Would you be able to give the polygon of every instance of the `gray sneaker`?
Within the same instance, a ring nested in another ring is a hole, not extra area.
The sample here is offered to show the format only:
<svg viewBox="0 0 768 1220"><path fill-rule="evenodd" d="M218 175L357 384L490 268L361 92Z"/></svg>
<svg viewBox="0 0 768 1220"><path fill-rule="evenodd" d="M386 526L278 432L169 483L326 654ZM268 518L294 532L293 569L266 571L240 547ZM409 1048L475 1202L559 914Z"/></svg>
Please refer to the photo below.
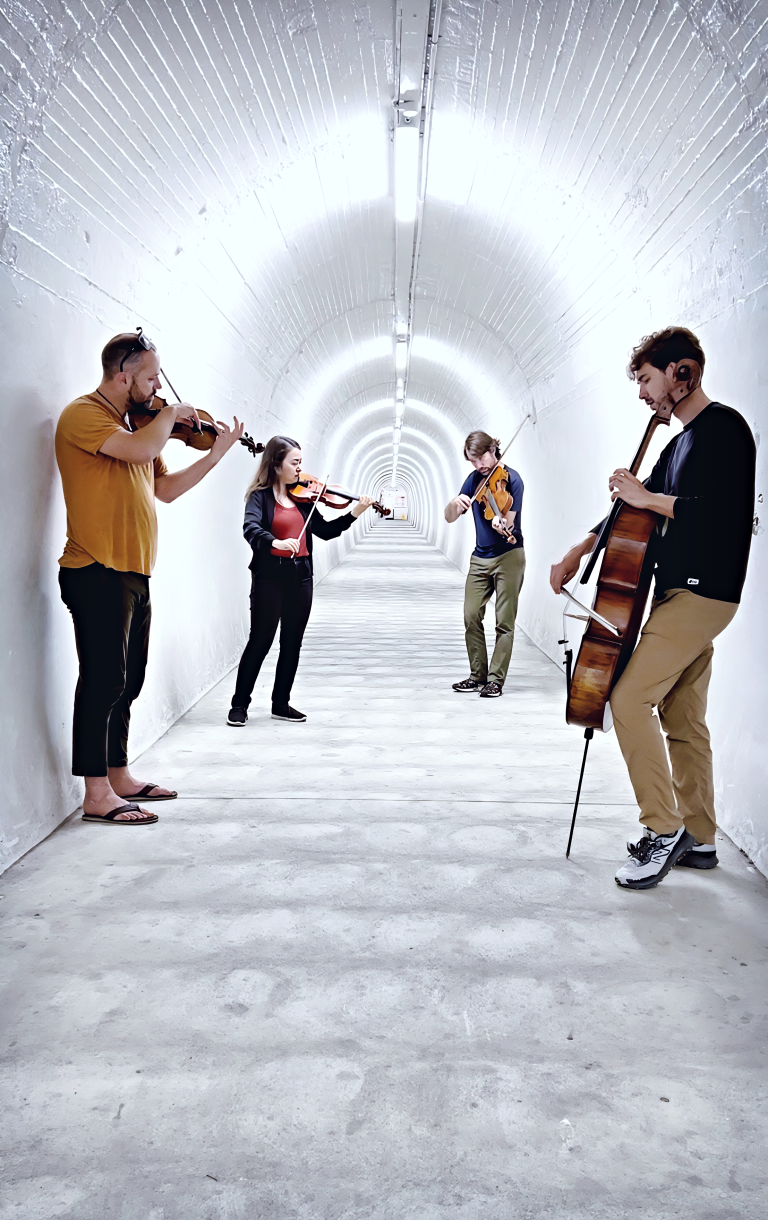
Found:
<svg viewBox="0 0 768 1220"><path fill-rule="evenodd" d="M616 883L623 888L642 890L655 887L666 875L671 868L696 842L694 837L682 826L675 834L660 835L648 829L643 837L636 843L628 843L629 859L615 874Z"/></svg>

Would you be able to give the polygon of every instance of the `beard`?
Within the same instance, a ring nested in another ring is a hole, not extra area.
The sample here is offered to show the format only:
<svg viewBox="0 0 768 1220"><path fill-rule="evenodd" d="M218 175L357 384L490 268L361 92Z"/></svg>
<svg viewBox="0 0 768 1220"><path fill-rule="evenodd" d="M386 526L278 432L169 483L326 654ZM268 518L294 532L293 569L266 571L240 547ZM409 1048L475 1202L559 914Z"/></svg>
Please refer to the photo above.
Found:
<svg viewBox="0 0 768 1220"><path fill-rule="evenodd" d="M140 395L134 381L131 385L128 392L128 401L130 406L150 408L155 396L153 392L149 398Z"/></svg>

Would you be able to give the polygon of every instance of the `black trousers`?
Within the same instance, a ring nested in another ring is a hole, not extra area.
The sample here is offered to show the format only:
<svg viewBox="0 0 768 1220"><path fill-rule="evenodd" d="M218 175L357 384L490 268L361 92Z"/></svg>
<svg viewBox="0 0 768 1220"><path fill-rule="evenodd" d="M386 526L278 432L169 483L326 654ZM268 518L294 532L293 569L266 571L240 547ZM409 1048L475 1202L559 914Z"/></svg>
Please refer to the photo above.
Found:
<svg viewBox="0 0 768 1220"><path fill-rule="evenodd" d="M60 568L59 580L62 599L72 614L80 669L75 698L73 729L73 775L106 776L108 767L126 767L131 704L141 691L146 670L151 614L148 576L109 569L97 562L77 569Z"/></svg>
<svg viewBox="0 0 768 1220"><path fill-rule="evenodd" d="M272 645L279 622L280 626L279 652L272 694L272 704L277 707L284 707L288 704L299 661L301 647L312 604L313 582L308 559L283 559L270 555L260 556L260 568L253 573L250 599L251 619L250 635L240 662L232 706L247 708L261 667Z"/></svg>

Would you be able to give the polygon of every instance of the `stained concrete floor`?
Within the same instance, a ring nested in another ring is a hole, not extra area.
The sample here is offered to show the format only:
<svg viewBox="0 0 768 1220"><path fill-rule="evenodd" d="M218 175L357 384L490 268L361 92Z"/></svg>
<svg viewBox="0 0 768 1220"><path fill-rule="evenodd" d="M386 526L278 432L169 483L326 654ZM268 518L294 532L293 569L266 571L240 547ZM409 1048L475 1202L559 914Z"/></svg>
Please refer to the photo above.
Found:
<svg viewBox="0 0 768 1220"><path fill-rule="evenodd" d="M161 824L143 831L100 830L73 818L1 879L6 942L5 1185L0 1220L486 1220L644 1217L650 1220L762 1220L768 1211L765 1177L765 1040L766 882L727 840L720 841L722 866L711 875L678 870L653 892L627 895L612 880L637 816L613 736L596 739L572 859L563 856L581 749L580 735L563 724L563 681L556 668L520 634L504 699L487 702L450 692L450 682L465 675L459 573L407 525L380 525L320 586L293 701L310 715L306 726L281 725L268 717L269 674L260 684L248 728L236 732L223 724L233 680L226 678L141 759L140 773L178 786L183 798L160 809Z"/></svg>

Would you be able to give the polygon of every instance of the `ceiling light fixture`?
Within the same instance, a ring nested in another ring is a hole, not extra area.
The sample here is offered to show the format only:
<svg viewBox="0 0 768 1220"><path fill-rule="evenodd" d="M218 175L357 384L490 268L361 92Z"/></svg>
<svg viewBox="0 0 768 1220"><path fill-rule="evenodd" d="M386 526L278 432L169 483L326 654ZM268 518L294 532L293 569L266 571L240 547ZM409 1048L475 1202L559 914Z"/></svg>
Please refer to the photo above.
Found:
<svg viewBox="0 0 768 1220"><path fill-rule="evenodd" d="M395 356L398 381L396 400L396 421L401 425L408 380L409 350L421 228L422 183L425 177L431 124L435 64L442 10L442 0L395 0L395 45L396 87L393 136L395 271L393 288L396 343ZM398 438L393 447L393 484L397 475ZM402 394L400 390L400 377L403 383Z"/></svg>
<svg viewBox="0 0 768 1220"><path fill-rule="evenodd" d="M419 132L417 126L406 122L396 125L394 135L395 191L395 216L399 223L412 223L416 220L418 197Z"/></svg>

